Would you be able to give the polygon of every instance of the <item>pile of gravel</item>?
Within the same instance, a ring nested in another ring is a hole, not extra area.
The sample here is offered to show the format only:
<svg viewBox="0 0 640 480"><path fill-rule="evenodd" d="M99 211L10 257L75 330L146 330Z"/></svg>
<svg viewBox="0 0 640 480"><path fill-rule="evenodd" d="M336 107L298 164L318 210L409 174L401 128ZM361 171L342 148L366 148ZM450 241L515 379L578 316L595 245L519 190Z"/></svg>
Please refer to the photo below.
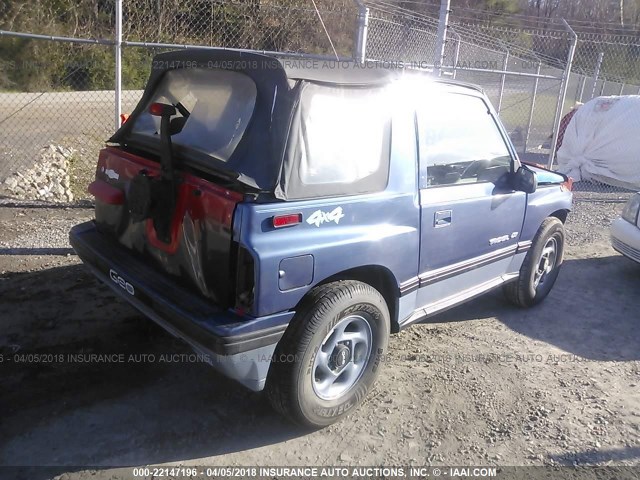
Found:
<svg viewBox="0 0 640 480"><path fill-rule="evenodd" d="M71 190L71 181L69 173L71 159L75 153L75 149L53 145L49 145L41 150L38 155L38 159L32 168L22 172L15 172L5 180L4 186L9 195L16 198L26 200L44 200L50 202L66 203L74 201L74 196Z"/></svg>

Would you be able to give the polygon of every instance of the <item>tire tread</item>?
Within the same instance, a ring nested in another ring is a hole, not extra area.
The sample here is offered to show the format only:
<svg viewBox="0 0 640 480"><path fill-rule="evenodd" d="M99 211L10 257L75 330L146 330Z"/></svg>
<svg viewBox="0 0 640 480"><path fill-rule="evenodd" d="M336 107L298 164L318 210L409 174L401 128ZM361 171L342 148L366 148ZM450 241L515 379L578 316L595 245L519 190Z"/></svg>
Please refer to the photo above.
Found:
<svg viewBox="0 0 640 480"><path fill-rule="evenodd" d="M386 309L386 302L378 291L369 285L355 280L344 280L321 285L313 289L301 302L298 308L298 313L294 318L276 348L276 358L280 352L292 353L299 357L303 355L313 336L324 320L327 311L345 299L354 298L355 294L367 294L376 296ZM268 399L275 410L283 416L291 419L300 425L308 427L312 426L298 407L295 400L297 393L294 376L288 362L276 362L271 365L265 389Z"/></svg>

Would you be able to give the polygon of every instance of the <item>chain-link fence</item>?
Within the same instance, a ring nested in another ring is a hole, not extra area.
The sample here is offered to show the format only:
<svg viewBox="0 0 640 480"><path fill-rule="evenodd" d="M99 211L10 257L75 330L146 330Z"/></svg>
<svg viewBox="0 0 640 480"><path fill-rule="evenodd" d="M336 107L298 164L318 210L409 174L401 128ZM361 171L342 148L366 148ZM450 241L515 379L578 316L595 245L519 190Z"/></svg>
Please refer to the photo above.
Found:
<svg viewBox="0 0 640 480"><path fill-rule="evenodd" d="M161 2L157 0L131 0L123 4L123 41L128 42L139 42L161 44L179 44L260 50L267 51L333 54L333 50L312 2L307 0L271 1L250 0L246 1L207 1ZM357 9L353 1L317 2L322 8L320 14L332 43L339 55L350 56L354 37L354 25Z"/></svg>
<svg viewBox="0 0 640 480"><path fill-rule="evenodd" d="M455 9L449 19L444 56L440 62L442 75L482 86L492 101L522 158L557 168L555 153L558 134L565 126L564 117L581 104L599 96L640 95L640 46L635 36L627 35L575 32L567 22L546 20L534 28L509 28L456 20ZM428 15L380 1L369 1L370 15L367 54L368 58L417 62L424 68L438 69L438 20ZM581 182L577 187L577 197L584 191L597 191L623 199L630 192L616 186L599 182Z"/></svg>
<svg viewBox="0 0 640 480"><path fill-rule="evenodd" d="M577 104L600 95L639 94L640 88L640 46L634 36L577 32L577 39L565 23L550 20L535 28L503 28L450 15L443 58L437 61L439 19L381 1L329 0L187 0L122 0L121 91L115 80L116 10L121 0L52 2L35 1L26 3L0 2L0 173L1 195L66 202L83 197L99 150L114 128L114 98L121 98L121 111L130 112L140 97L154 55L161 51L192 46L234 48L407 62L417 68L440 71L442 76L481 85L490 97L522 157L540 163L548 163L561 118Z"/></svg>
<svg viewBox="0 0 640 480"><path fill-rule="evenodd" d="M5 195L24 199L63 202L71 202L85 197L87 185L92 177L98 152L113 129L114 93L113 56L112 49L106 46L69 43L52 44L30 39L10 39L22 49L37 52L31 59L19 60L4 65L6 74L10 76L9 88L0 93L0 180L4 185ZM61 58L52 69L50 54Z"/></svg>
<svg viewBox="0 0 640 480"><path fill-rule="evenodd" d="M87 198L86 187L93 175L98 152L114 129L114 104L117 97L115 81L116 11L118 2L111 0L97 2L86 0L47 2L37 0L26 4L15 2L0 2L0 169L0 195L25 199L64 202ZM198 0L182 2L163 0L123 0L122 5L122 30L120 111L129 113L136 105L150 71L153 56L163 51L191 46L234 48L351 57L358 9L351 0L326 0L317 2L317 10L312 2L299 0L247 1Z"/></svg>
<svg viewBox="0 0 640 480"><path fill-rule="evenodd" d="M516 147L523 154L537 155L536 159L545 163L550 150L550 137L553 132L571 38L568 31L564 29L543 33L537 32L498 30L460 24L451 16L442 64L442 75L482 86L494 104L507 128ZM433 64L436 56L438 20L381 2L371 2L370 25L367 48L368 57L400 60L411 62L427 60L427 67Z"/></svg>

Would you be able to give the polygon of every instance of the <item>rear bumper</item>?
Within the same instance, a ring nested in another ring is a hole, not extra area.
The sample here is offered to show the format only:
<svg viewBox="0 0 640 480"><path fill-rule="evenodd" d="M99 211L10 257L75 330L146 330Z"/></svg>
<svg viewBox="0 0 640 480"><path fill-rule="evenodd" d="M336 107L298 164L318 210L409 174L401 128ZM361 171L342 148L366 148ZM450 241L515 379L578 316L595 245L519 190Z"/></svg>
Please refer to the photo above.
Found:
<svg viewBox="0 0 640 480"><path fill-rule="evenodd" d="M97 232L93 221L75 226L70 233L70 242L78 255L94 274L120 296L172 334L185 340L215 368L225 375L238 381L252 390L258 391L263 388L276 344L282 336L295 312L285 312L258 318L239 315L220 308L182 287L112 240Z"/></svg>
<svg viewBox="0 0 640 480"><path fill-rule="evenodd" d="M620 253L633 260L640 263L640 229L634 225L621 218L618 218L612 222L611 231L611 239L613 248Z"/></svg>

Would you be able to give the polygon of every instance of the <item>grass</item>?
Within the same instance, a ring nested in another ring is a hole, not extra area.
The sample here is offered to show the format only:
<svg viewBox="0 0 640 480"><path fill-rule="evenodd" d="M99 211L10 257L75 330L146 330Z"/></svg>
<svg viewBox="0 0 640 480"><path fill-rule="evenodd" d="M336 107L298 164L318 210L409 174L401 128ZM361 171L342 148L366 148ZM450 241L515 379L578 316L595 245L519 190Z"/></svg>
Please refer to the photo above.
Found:
<svg viewBox="0 0 640 480"><path fill-rule="evenodd" d="M502 121L510 131L518 126L526 129L528 122L531 103L531 93L512 93L504 95L500 115ZM551 134L557 106L558 96L544 93L537 95L532 120L532 129L537 130L547 130ZM567 99L564 104L563 111L564 115L574 106L574 101Z"/></svg>

